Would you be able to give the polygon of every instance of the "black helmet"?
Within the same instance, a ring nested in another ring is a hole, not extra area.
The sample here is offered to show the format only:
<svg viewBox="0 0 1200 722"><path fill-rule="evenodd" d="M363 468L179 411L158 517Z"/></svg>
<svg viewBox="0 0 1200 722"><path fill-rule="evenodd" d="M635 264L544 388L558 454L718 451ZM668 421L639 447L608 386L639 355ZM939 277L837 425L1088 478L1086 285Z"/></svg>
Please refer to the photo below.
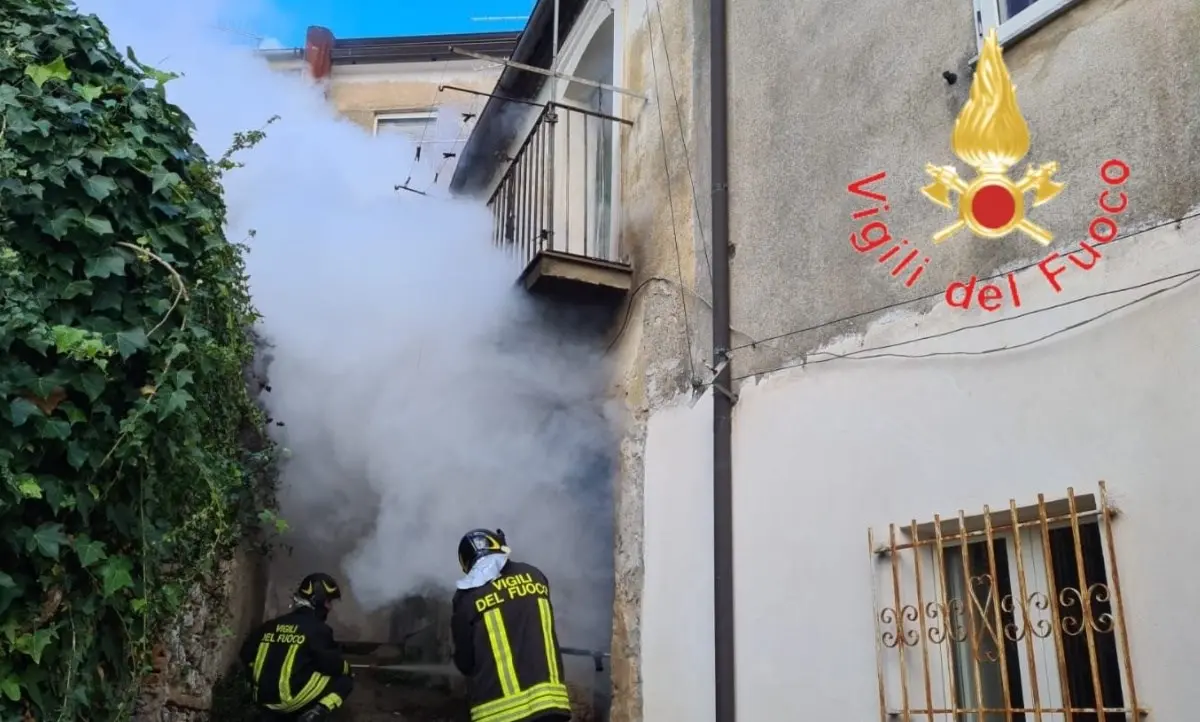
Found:
<svg viewBox="0 0 1200 722"><path fill-rule="evenodd" d="M328 612L326 602L341 599L341 590L335 579L330 575L323 573L312 573L305 577L301 582L295 595L296 599L307 603L323 618Z"/></svg>
<svg viewBox="0 0 1200 722"><path fill-rule="evenodd" d="M502 530L498 529L494 531L482 528L469 531L462 538L458 547L458 559L463 572L467 573L480 558L493 554L504 553L509 553L505 536Z"/></svg>

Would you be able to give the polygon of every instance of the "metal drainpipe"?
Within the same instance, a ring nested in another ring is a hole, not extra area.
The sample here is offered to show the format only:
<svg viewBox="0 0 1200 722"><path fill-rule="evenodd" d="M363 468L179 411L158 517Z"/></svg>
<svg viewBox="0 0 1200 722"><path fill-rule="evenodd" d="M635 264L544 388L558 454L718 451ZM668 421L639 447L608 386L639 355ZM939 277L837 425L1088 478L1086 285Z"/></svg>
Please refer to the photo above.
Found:
<svg viewBox="0 0 1200 722"><path fill-rule="evenodd" d="M710 0L710 87L713 273L712 336L713 365L718 370L713 385L714 624L715 722L736 722L736 704L732 489L732 412L734 401L729 351L731 344L728 154L727 0Z"/></svg>

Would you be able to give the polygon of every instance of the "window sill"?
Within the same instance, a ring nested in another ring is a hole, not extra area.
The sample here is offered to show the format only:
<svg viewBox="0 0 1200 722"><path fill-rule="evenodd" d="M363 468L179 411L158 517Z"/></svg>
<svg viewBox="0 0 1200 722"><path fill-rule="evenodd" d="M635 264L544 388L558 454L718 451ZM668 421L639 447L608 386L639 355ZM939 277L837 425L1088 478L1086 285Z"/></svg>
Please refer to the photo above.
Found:
<svg viewBox="0 0 1200 722"><path fill-rule="evenodd" d="M1007 50L1045 25L1083 0L1044 0L1033 5L997 27L998 40L1002 49ZM975 68L980 55L977 53L967 62L971 68ZM977 42L981 48L983 34L988 28L983 28Z"/></svg>

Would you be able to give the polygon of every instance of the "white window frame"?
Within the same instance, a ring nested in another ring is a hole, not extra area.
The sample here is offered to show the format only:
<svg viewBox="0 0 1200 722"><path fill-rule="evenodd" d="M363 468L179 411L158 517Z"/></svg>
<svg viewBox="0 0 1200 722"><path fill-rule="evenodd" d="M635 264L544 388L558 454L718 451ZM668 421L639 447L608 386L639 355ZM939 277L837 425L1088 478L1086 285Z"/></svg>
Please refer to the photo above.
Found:
<svg viewBox="0 0 1200 722"><path fill-rule="evenodd" d="M999 42L1002 47L1031 33L1082 0L1036 0L1029 6L1015 16L1001 23L1000 3L1005 0L973 0L977 38L977 46L981 49L988 30L996 27Z"/></svg>
<svg viewBox="0 0 1200 722"><path fill-rule="evenodd" d="M624 13L623 6L604 0L588 0L567 37L563 41L557 61L557 70L568 75L573 75L596 34L611 16L613 24L612 71L612 83L620 85L624 70ZM619 224L621 209L621 124L609 121L613 124L609 166L610 175L609 186L608 230L609 247L605 253L590 251L591 255L608 260L621 260ZM610 113L615 117L622 117L625 99L623 93L607 91L610 95L612 104ZM556 91L551 100L568 105L575 105L565 97L571 84L567 80L554 84Z"/></svg>
<svg viewBox="0 0 1200 722"><path fill-rule="evenodd" d="M427 123L436 122L437 112L433 110L423 110L419 111L389 112L376 113L373 120L373 134L378 136L381 122L382 121L397 120L425 120Z"/></svg>

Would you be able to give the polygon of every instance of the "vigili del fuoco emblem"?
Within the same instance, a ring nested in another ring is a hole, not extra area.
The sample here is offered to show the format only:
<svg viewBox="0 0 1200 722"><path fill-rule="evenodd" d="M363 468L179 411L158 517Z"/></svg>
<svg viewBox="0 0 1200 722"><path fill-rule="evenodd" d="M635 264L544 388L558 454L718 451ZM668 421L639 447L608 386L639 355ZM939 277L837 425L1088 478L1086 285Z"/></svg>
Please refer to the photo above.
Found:
<svg viewBox="0 0 1200 722"><path fill-rule="evenodd" d="M1051 200L1062 191L1064 184L1052 180L1059 163L1049 162L1036 167L1031 164L1020 181L1014 182L1008 175L1009 169L1025 157L1030 147L1030 132L1016 101L1016 90L1003 59L996 32L993 28L987 35L977 65L968 100L958 116L952 132L951 147L956 156L976 171L977 176L969 181L960 178L954 166L925 165L934 182L922 189L923 195L943 207L952 209L951 192L957 193L958 220L933 235L934 244L944 242L965 227L980 238L1000 239L1017 229L1044 247L1049 244L1054 235L1025 217L1025 194L1033 192L1032 207L1037 207Z"/></svg>

